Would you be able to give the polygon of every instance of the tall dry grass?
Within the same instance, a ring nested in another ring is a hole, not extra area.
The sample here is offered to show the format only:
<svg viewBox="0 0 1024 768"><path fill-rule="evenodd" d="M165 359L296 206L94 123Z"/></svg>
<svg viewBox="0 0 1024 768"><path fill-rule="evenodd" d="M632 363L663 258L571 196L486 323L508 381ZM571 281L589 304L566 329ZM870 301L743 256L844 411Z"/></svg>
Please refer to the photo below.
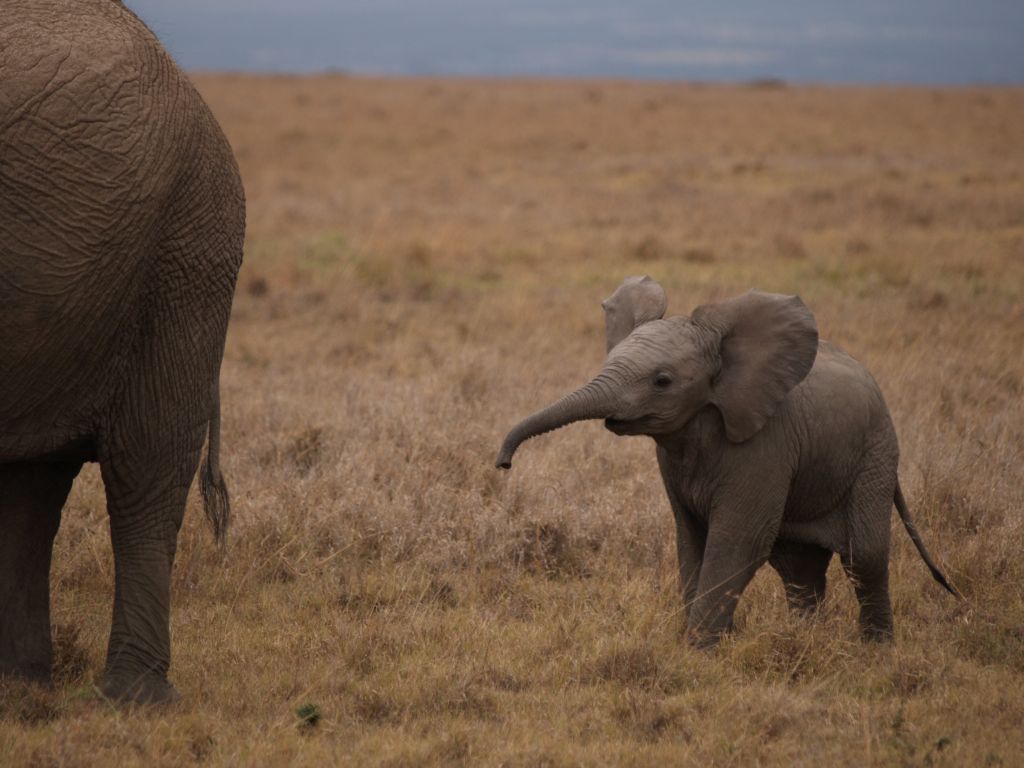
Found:
<svg viewBox="0 0 1024 768"><path fill-rule="evenodd" d="M1017 765L1024 761L1024 607L1023 595L1024 381L1024 99L1019 89L829 89L586 82L511 82L202 76L197 79L236 148L248 191L250 232L223 368L224 462L235 505L229 550L219 554L193 499L182 534L174 581L172 677L186 698L174 707L126 712L106 707L93 693L109 626L112 564L99 475L84 471L65 513L53 567L58 682L53 692L7 684L0 691L0 753L14 765L501 764ZM897 639L887 648L858 641L852 590L837 568L823 615L813 623L789 616L777 576L761 571L741 601L738 633L712 654L683 644L672 525L649 440L616 438L595 424L580 424L526 444L509 475L493 470L492 459L509 424L588 378L601 364L604 346L600 301L627 275L644 271L663 282L674 314L751 287L802 294L828 337L866 363L886 393L902 442L901 478L926 543L968 599L962 606L937 588L898 525L891 568Z"/></svg>

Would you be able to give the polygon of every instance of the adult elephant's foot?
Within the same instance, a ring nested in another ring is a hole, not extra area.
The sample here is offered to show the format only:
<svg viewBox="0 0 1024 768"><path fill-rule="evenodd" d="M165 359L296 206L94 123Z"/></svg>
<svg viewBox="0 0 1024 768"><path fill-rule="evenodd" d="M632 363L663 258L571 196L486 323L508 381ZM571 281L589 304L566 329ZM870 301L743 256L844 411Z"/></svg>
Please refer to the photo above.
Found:
<svg viewBox="0 0 1024 768"><path fill-rule="evenodd" d="M51 669L49 664L40 662L32 663L23 663L13 661L0 657L0 680L14 680L47 686L51 685Z"/></svg>
<svg viewBox="0 0 1024 768"><path fill-rule="evenodd" d="M178 701L182 698L175 688L165 677L150 673L139 674L117 673L107 673L101 685L101 691L105 697L119 703L132 704L170 704Z"/></svg>

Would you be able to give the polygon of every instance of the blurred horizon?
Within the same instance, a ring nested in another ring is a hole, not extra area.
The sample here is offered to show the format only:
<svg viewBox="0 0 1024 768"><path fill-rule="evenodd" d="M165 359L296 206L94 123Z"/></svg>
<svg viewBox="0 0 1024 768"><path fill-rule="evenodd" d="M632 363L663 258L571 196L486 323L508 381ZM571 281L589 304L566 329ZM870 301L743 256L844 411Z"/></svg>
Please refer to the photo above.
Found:
<svg viewBox="0 0 1024 768"><path fill-rule="evenodd" d="M708 0L639 0L628 6L603 0L566 0L555 5L537 0L438 0L430 5L409 0L380 0L372 4L353 0L206 0L128 0L128 4L154 31L185 69L289 73L336 71L366 75L578 77L738 81L773 77L794 82L947 85L1024 84L1024 3L978 0L969 6L956 0L904 0L900 4L870 0L855 4L801 0L771 5L743 0L723 4Z"/></svg>

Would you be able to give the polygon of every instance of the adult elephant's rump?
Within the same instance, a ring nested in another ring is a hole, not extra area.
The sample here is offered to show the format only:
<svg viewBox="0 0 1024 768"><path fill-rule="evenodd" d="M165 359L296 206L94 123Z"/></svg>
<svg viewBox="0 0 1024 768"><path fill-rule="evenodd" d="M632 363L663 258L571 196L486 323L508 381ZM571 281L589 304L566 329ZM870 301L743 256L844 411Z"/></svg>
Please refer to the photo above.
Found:
<svg viewBox="0 0 1024 768"><path fill-rule="evenodd" d="M70 484L84 461L99 461L106 489L116 569L115 604L103 687L111 696L160 701L175 696L166 676L169 663L169 576L186 497L208 433L210 449L201 480L207 509L219 536L227 523L227 497L217 460L219 420L219 367L244 235L244 196L231 149L207 107L149 30L127 8L113 0L0 0L0 317L0 672L47 678L50 661L47 579L52 542Z"/></svg>

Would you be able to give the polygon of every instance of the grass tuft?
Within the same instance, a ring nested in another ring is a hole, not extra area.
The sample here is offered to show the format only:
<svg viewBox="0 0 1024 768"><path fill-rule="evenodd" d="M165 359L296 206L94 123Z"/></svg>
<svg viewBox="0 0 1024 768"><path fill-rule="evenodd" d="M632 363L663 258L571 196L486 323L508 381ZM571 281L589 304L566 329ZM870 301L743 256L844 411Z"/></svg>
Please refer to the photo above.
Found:
<svg viewBox="0 0 1024 768"><path fill-rule="evenodd" d="M321 721L322 717L322 713L320 709L316 704L310 703L305 703L296 708L295 713L298 720L298 725L301 730L310 730L315 728Z"/></svg>

